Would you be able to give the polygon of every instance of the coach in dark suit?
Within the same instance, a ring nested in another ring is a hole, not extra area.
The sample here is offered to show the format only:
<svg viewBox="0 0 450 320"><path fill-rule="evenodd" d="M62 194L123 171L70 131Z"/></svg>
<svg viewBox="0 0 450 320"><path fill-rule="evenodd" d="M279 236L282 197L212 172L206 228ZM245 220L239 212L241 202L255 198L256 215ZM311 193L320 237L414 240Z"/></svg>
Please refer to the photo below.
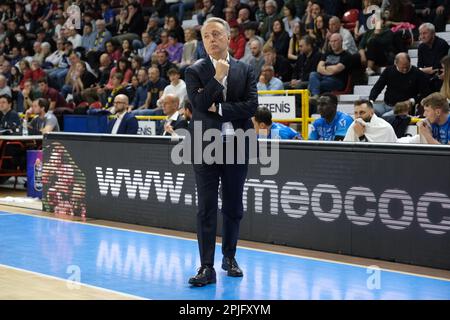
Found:
<svg viewBox="0 0 450 320"><path fill-rule="evenodd" d="M196 141L203 141L194 128L200 124L202 134L209 129L216 129L220 133L224 149L226 145L236 141L236 130L241 129L245 131L252 128L251 118L254 114L258 105L257 93L255 76L251 67L230 57L228 53L228 48L230 37L230 28L227 22L219 18L210 18L204 24L201 31L204 44L208 57L200 60L186 70L185 78L189 99L193 106L192 121L188 124L192 139ZM222 196L223 231L222 236L222 268L227 271L228 276L242 277L243 273L235 259L240 221L243 215L243 206L242 202L243 188L247 173L248 161L244 164L234 163L221 164L216 162L208 165L203 159L201 163L194 163L194 168L198 197L197 232L201 263L197 275L189 279L189 283L195 286L201 286L216 282L216 274L214 268L214 259L217 221L219 180L221 182ZM246 161L248 159L248 140L245 146Z"/></svg>
<svg viewBox="0 0 450 320"><path fill-rule="evenodd" d="M138 124L137 120L133 114L127 112L129 104L129 100L127 96L123 94L118 94L114 99L115 118L109 122L108 127L108 133L115 134L137 134L138 128Z"/></svg>

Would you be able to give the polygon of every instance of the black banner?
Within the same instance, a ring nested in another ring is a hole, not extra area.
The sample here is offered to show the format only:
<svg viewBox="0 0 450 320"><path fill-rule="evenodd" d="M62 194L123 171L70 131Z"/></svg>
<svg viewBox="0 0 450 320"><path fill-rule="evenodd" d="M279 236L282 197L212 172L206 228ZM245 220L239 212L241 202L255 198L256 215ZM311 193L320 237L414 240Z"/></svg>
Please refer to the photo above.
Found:
<svg viewBox="0 0 450 320"><path fill-rule="evenodd" d="M446 269L450 268L450 147L338 143L322 143L302 141L280 142L279 155L279 172L275 175L261 175L262 165L250 165L244 195L244 218L241 224L240 239L279 244L290 246ZM172 149L178 143L166 138L64 134L49 134L44 141L43 196L44 210L61 214L81 215L86 217L195 232L196 206L195 182L191 165L174 165L171 160Z"/></svg>

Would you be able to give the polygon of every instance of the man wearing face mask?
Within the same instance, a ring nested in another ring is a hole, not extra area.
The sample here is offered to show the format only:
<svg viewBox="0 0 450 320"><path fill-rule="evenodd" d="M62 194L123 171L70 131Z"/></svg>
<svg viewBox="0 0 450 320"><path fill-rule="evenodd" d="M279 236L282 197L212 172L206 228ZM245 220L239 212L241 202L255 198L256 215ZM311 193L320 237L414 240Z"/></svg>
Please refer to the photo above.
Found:
<svg viewBox="0 0 450 320"><path fill-rule="evenodd" d="M429 82L426 77L425 74L416 67L411 65L411 61L409 55L406 53L400 53L396 55L394 65L386 68L382 73L380 77L373 87L368 98L374 102L385 87L386 89L383 103L374 105L375 112L378 116L389 115L393 115L393 107L397 102L410 100L411 105L410 114L415 114L414 106L424 97L430 93Z"/></svg>
<svg viewBox="0 0 450 320"><path fill-rule="evenodd" d="M345 142L364 142L387 143L394 143L397 141L397 137L393 128L389 123L375 114L373 106L369 100L362 99L354 102L354 110L355 120L349 127L344 139Z"/></svg>
<svg viewBox="0 0 450 320"><path fill-rule="evenodd" d="M318 100L318 111L322 117L316 120L312 123L313 128L309 136L309 140L339 141L343 140L349 127L353 121L352 117L345 113L337 111L338 100L336 96L330 93L325 93L320 96Z"/></svg>

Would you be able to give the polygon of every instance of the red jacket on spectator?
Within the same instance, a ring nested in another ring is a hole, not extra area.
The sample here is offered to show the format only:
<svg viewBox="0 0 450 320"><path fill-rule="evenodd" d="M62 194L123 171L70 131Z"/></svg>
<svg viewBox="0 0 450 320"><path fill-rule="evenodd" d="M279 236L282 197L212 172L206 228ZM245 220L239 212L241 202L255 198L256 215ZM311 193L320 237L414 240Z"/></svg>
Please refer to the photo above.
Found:
<svg viewBox="0 0 450 320"><path fill-rule="evenodd" d="M246 43L245 37L241 34L235 38L232 38L231 37L229 46L233 51L234 52L233 57L236 59L240 59L244 56Z"/></svg>

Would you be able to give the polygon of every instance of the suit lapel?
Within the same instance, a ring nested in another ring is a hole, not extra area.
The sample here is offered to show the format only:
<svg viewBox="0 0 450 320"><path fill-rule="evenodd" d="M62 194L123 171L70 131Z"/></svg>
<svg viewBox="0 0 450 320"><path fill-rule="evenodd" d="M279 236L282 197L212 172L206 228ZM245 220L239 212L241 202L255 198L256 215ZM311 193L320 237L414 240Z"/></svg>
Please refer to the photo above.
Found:
<svg viewBox="0 0 450 320"><path fill-rule="evenodd" d="M227 79L226 101L233 101L233 85L238 83L239 79L240 78L235 78L238 76L237 71L237 61L233 58L230 57L230 66Z"/></svg>

